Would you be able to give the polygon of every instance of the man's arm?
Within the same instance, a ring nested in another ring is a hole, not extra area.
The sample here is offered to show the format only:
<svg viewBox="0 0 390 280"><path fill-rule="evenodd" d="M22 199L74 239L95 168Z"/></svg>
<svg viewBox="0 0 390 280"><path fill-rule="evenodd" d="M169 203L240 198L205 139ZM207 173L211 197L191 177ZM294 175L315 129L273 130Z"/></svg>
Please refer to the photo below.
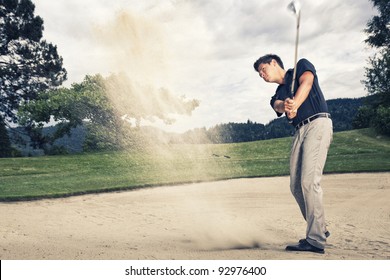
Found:
<svg viewBox="0 0 390 280"><path fill-rule="evenodd" d="M275 111L282 114L285 113L285 106L284 104L285 102L281 100L276 100L274 103L274 107L273 107Z"/></svg>
<svg viewBox="0 0 390 280"><path fill-rule="evenodd" d="M308 71L306 71L300 76L299 80L299 84L300 84L296 93L294 99L287 98L283 103L283 107L281 104L278 109L284 108L284 112L286 112L289 118L294 118L296 115L298 109L307 98L311 90L314 80L314 76L312 72Z"/></svg>

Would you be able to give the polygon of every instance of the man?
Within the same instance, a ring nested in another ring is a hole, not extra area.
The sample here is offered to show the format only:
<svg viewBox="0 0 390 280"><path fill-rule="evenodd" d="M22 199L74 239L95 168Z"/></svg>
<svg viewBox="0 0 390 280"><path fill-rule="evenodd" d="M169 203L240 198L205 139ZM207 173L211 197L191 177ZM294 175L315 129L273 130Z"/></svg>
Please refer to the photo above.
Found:
<svg viewBox="0 0 390 280"><path fill-rule="evenodd" d="M297 244L286 246L287 251L308 251L318 253L324 253L325 242L329 234L326 228L323 204L323 195L320 183L329 147L332 140L333 128L325 99L320 88L315 68L308 60L304 59L299 60L296 66L296 79L293 94L291 89L293 70L285 71L282 60L277 55L269 54L258 59L254 64L255 69L266 82L279 84L270 103L279 118L284 113L296 130L292 144L290 162L290 185L291 191L299 206L303 216L307 223L306 238L300 240Z"/></svg>

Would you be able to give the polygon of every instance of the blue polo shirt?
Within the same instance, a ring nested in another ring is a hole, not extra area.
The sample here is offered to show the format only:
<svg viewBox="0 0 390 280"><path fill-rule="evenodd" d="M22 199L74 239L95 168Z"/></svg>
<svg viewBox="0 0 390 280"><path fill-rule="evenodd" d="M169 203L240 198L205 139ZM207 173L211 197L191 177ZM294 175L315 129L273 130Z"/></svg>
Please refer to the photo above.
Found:
<svg viewBox="0 0 390 280"><path fill-rule="evenodd" d="M302 59L298 61L297 66L296 81L295 83L294 96L299 86L299 79L304 72L309 71L313 73L314 77L313 85L311 90L306 100L302 104L298 110L297 115L292 121L292 125L295 126L304 120L316 114L321 113L329 113L328 108L323 94L319 85L318 79L314 65L306 59ZM271 99L270 105L274 108L274 104L276 100L281 100L283 101L288 98L291 98L291 88L293 72L293 69L289 69L286 73L285 78L285 84L279 85L274 96ZM278 117L284 114L276 112Z"/></svg>

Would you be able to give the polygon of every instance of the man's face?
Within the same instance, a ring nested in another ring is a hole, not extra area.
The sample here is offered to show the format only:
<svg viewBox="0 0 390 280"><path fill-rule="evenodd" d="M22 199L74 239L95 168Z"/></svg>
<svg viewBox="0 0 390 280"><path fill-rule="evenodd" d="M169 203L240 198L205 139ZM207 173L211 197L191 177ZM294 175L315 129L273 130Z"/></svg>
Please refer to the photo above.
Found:
<svg viewBox="0 0 390 280"><path fill-rule="evenodd" d="M258 69L259 75L260 77L264 79L264 81L271 83L271 82L275 82L275 76L277 72L276 66L277 64L275 60L273 60L268 64L269 63L264 63L260 64Z"/></svg>

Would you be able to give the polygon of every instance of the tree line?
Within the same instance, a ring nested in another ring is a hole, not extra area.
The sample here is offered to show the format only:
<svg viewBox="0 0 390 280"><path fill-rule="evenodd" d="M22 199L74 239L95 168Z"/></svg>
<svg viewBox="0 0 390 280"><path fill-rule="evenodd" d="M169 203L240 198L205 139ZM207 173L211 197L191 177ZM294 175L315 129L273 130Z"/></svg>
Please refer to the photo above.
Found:
<svg viewBox="0 0 390 280"><path fill-rule="evenodd" d="M153 141L154 143L167 144L187 143L196 144L209 144L232 143L256 141L291 136L295 130L284 117L272 120L267 124L258 123L250 120L244 123L224 123L213 126L209 128L199 128L190 130L181 134L167 132L151 127L143 127L133 128L131 132L131 138L121 139L121 142L127 142L126 146L135 145L136 141L141 142ZM113 141L109 139L111 137L97 139L94 133L89 132L90 126L86 123L70 130L70 134L55 140L52 145L47 147L46 150L37 151L29 147L30 141L28 137L20 137L23 133L23 128L14 128L10 135L12 135L14 145L18 145L19 150L24 150L24 154L58 154L77 153L85 151L102 150L116 150L124 147L125 144L118 146L118 141ZM356 128L354 125L359 108L366 102L367 97L352 99L348 98L328 100L327 103L332 117L334 132L349 130ZM56 127L46 127L42 129L44 135L51 135L56 132Z"/></svg>
<svg viewBox="0 0 390 280"><path fill-rule="evenodd" d="M61 150L57 144L59 139L69 136L77 129L83 128L83 151L91 151L123 148L136 145L137 141L145 140L145 132L140 129L142 119L160 119L167 123L172 123L171 114L190 114L199 105L199 101L186 99L184 95L179 97L173 94L167 89L143 85L140 94L134 91L135 86L130 77L123 74L113 74L108 77L86 75L82 82L73 84L68 88L62 87L62 83L67 79L67 73L63 65L63 60L57 51L57 47L43 39L43 19L34 14L35 6L31 0L0 0L0 157L14 156L20 154L14 143L26 141L34 148L43 150L47 153ZM387 0L370 0L378 12L367 24L365 31L367 35L366 44L376 50L376 54L369 58L363 83L368 95L365 99L348 100L348 104L341 100L332 100L328 102L336 131L358 128L372 127L382 134L390 135L390 6ZM180 137L189 141L207 141L213 143L227 143L268 139L290 135L294 129L283 119L276 119L265 125L252 122L221 124L209 129L202 128L188 132ZM53 120L58 124L48 132L44 126ZM116 100L112 98L113 91L117 96ZM133 122L136 126L130 126L128 122ZM157 101L146 103L145 100ZM177 136L174 141L179 141Z"/></svg>
<svg viewBox="0 0 390 280"><path fill-rule="evenodd" d="M295 130L284 116L273 120L266 124L257 123L249 120L245 123L233 123L219 124L208 129L204 128L190 130L176 137L172 137L172 142L197 143L230 143L245 142L263 140L285 137L293 135ZM355 124L357 115L360 107L366 102L366 97L360 98L347 98L328 100L327 102L332 119L335 132L349 130L357 128Z"/></svg>

